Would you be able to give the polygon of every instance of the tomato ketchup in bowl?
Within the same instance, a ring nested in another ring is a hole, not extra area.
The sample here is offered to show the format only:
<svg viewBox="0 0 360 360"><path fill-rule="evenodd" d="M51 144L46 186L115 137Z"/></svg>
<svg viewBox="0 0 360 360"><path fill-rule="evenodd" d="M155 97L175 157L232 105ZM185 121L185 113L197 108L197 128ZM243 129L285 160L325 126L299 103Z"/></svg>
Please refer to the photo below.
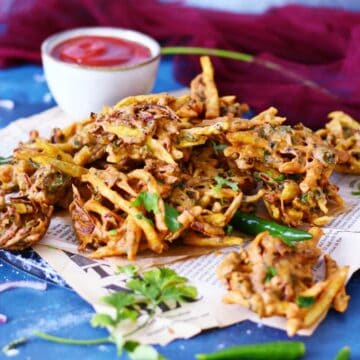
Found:
<svg viewBox="0 0 360 360"><path fill-rule="evenodd" d="M88 117L90 113L99 111L105 106L112 106L125 97L148 93L152 90L155 80L160 57L160 46L154 39L142 33L126 29L105 27L91 27L65 31L53 35L44 41L41 48L44 71L50 90L59 106L74 119L80 119Z"/></svg>
<svg viewBox="0 0 360 360"><path fill-rule="evenodd" d="M51 52L51 55L56 58L65 62L91 66L126 66L139 64L151 58L151 52L149 48L137 42L115 37L88 35L82 35L65 40L54 47Z"/></svg>

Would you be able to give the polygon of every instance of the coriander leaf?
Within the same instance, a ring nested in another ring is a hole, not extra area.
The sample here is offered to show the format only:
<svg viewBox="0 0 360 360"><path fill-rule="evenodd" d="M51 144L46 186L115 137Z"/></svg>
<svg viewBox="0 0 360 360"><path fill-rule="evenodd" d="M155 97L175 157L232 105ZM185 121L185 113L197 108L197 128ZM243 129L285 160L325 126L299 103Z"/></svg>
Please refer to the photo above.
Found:
<svg viewBox="0 0 360 360"><path fill-rule="evenodd" d="M97 313L92 317L91 322L90 322L93 327L102 327L115 326L116 324L116 322L110 315L101 313Z"/></svg>
<svg viewBox="0 0 360 360"><path fill-rule="evenodd" d="M126 308L125 308L119 313L118 318L118 322L122 321L123 320L128 319L126 320L136 321L139 315L139 313L137 310Z"/></svg>
<svg viewBox="0 0 360 360"><path fill-rule="evenodd" d="M269 282L277 273L277 271L275 267L271 266L267 266L267 270L264 281L265 281L265 283Z"/></svg>
<svg viewBox="0 0 360 360"><path fill-rule="evenodd" d="M137 341L131 340L127 340L124 344L123 348L128 352L132 352L136 349L135 348L139 346L141 344Z"/></svg>
<svg viewBox="0 0 360 360"><path fill-rule="evenodd" d="M157 360L161 359L161 358L159 354L155 348L149 345L138 345L133 352L129 352L129 358L132 360Z"/></svg>
<svg viewBox="0 0 360 360"><path fill-rule="evenodd" d="M219 153L220 152L226 149L229 146L226 144L219 144L215 143L217 142L211 141L212 146L215 153L218 155Z"/></svg>
<svg viewBox="0 0 360 360"><path fill-rule="evenodd" d="M147 222L152 226L154 226L154 224L152 220L146 217L142 214L138 213L140 214L136 214L135 217L136 218L139 220L143 220Z"/></svg>
<svg viewBox="0 0 360 360"><path fill-rule="evenodd" d="M117 233L117 229L112 229L108 231L108 234L112 236L113 236L117 235L118 231Z"/></svg>
<svg viewBox="0 0 360 360"><path fill-rule="evenodd" d="M223 178L219 176L215 176L215 178L214 178L217 183L213 188L215 192L219 193L221 189L225 186L226 186L230 187L233 191L237 191L239 190L238 185L234 182L232 182Z"/></svg>
<svg viewBox="0 0 360 360"><path fill-rule="evenodd" d="M296 299L296 304L301 308L307 308L311 306L315 303L316 300L315 297L311 296L298 296Z"/></svg>
<svg viewBox="0 0 360 360"><path fill-rule="evenodd" d="M116 274L118 274L122 273L126 275L126 276L131 278L137 275L139 270L139 267L133 264L129 264L124 266L119 266L118 265Z"/></svg>
<svg viewBox="0 0 360 360"><path fill-rule="evenodd" d="M286 178L285 174L274 175L272 171L271 170L264 172L274 180L278 182L280 182L286 179Z"/></svg>
<svg viewBox="0 0 360 360"><path fill-rule="evenodd" d="M133 294L131 294L124 292L116 292L102 298L101 300L105 303L119 310L124 308L135 303L135 298Z"/></svg>
<svg viewBox="0 0 360 360"><path fill-rule="evenodd" d="M176 209L169 205L165 203L165 223L167 227L171 232L175 232L180 229L182 225L178 221L177 219L179 215L179 213Z"/></svg>
<svg viewBox="0 0 360 360"><path fill-rule="evenodd" d="M283 174L279 174L278 176L273 177L274 180L279 182L285 180L286 178L287 177Z"/></svg>
<svg viewBox="0 0 360 360"><path fill-rule="evenodd" d="M152 303L156 303L158 297L160 293L160 291L157 286L156 284L157 283L153 284L148 283L142 279L131 279L126 284L128 288L134 291L137 295L141 295L143 296Z"/></svg>
<svg viewBox="0 0 360 360"><path fill-rule="evenodd" d="M229 236L232 235L233 231L233 226L229 224L228 224L225 229L226 236L227 235Z"/></svg>
<svg viewBox="0 0 360 360"><path fill-rule="evenodd" d="M355 196L359 196L360 195L360 191L352 191L351 194Z"/></svg>
<svg viewBox="0 0 360 360"><path fill-rule="evenodd" d="M160 272L158 281L160 289L162 290L166 288L167 287L171 286L173 287L182 284L184 284L188 281L187 278L183 277L179 275L173 270L167 267L163 267L159 269Z"/></svg>
<svg viewBox="0 0 360 360"><path fill-rule="evenodd" d="M140 207L142 205L144 206L145 210L149 212L153 212L155 214L159 212L158 204L159 196L158 194L149 192L141 192L137 197L136 199L131 202L131 205L136 207Z"/></svg>
<svg viewBox="0 0 360 360"><path fill-rule="evenodd" d="M190 300L195 300L197 296L197 292L196 287L183 285L184 286L170 287L163 290L161 297L161 302L172 300L180 302Z"/></svg>

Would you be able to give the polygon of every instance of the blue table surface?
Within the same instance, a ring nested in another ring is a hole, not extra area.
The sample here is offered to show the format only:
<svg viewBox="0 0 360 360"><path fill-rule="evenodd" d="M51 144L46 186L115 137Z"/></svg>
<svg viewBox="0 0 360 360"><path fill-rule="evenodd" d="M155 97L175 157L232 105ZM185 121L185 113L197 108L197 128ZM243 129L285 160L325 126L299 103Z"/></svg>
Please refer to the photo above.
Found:
<svg viewBox="0 0 360 360"><path fill-rule="evenodd" d="M33 330L37 329L60 336L79 338L93 338L106 336L106 331L92 328L88 323L93 313L92 308L73 291L56 285L49 285L45 293L29 289L14 289L0 294L0 313L5 313L8 317L8 323L0 326L0 347L14 339L23 336L31 337L29 342L21 348L15 359L107 359L116 358L116 351L114 345L80 346L68 346L49 343L32 337ZM0 127L4 127L10 122L17 118L34 114L55 105L48 90L41 66L27 65L0 71ZM342 315L331 311L312 337L295 337L294 339L304 341L307 347L306 359L333 359L337 351L344 345L349 345L352 349L352 359L360 359L360 318L358 314L360 307L360 273L358 272L350 281L347 288L351 298L349 309ZM207 352L238 344L256 343L288 339L285 332L246 321L229 327L207 331L189 340L178 340L158 350L168 358L176 360L194 359L194 353ZM161 62L159 74L155 87L156 92L173 90L183 87L173 79L171 59L166 59ZM19 280L35 280L32 276L5 263L0 261L0 282ZM12 100L5 103L1 100Z"/></svg>

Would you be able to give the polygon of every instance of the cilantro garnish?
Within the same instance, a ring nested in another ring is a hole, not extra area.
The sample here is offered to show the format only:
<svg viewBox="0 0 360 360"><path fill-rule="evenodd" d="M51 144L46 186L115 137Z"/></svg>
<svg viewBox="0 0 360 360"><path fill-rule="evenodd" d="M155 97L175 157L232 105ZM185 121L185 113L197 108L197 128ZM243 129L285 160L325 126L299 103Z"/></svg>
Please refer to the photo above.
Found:
<svg viewBox="0 0 360 360"><path fill-rule="evenodd" d="M182 225L178 221L177 219L179 215L179 213L176 209L169 205L165 203L165 223L167 227L171 232L175 232L180 229Z"/></svg>
<svg viewBox="0 0 360 360"><path fill-rule="evenodd" d="M277 271L275 267L271 266L267 266L267 270L264 281L265 281L265 283L269 282L277 273Z"/></svg>
<svg viewBox="0 0 360 360"><path fill-rule="evenodd" d="M286 178L285 174L274 175L272 171L268 170L270 171L266 171L266 174L272 178L274 180L278 182L280 182L286 179Z"/></svg>
<svg viewBox="0 0 360 360"><path fill-rule="evenodd" d="M230 181L219 176L215 176L215 178L214 178L217 183L213 188L215 192L219 193L221 189L225 186L229 187L234 191L238 191L239 189L238 185L234 182Z"/></svg>
<svg viewBox="0 0 360 360"><path fill-rule="evenodd" d="M139 271L139 267L133 264L127 264L129 265L119 266L118 267L116 274L121 274L121 273L126 275L127 277L131 278L137 275L138 271Z"/></svg>
<svg viewBox="0 0 360 360"><path fill-rule="evenodd" d="M141 192L137 197L136 199L131 202L131 205L137 207L144 206L145 210L148 212L152 212L155 214L159 212L158 204L159 196L158 194L149 192Z"/></svg>
<svg viewBox="0 0 360 360"><path fill-rule="evenodd" d="M316 300L315 297L311 296L298 296L296 299L296 304L301 308L307 308L311 306L315 303Z"/></svg>
<svg viewBox="0 0 360 360"><path fill-rule="evenodd" d="M108 337L95 339L81 340L63 338L37 331L35 335L45 340L59 343L75 345L91 345L107 343L115 343L119 356L125 350L131 360L165 360L165 357L159 354L155 348L151 346L142 344L127 338L146 326L153 320L155 313L162 304L189 302L195 300L197 296L197 291L195 287L188 285L188 279L177 274L174 270L165 267L157 268L140 273L138 268L135 265L131 264L118 268L118 272L127 275L128 279L126 286L131 292L119 291L103 297L101 300L113 309L112 315L103 313L96 313L91 320L91 325L95 327L106 327L111 332ZM139 317L147 314L147 319L133 330L125 334L121 334L118 330L118 326L125 321L137 322Z"/></svg>
<svg viewBox="0 0 360 360"><path fill-rule="evenodd" d="M112 229L108 231L108 234L112 236L116 236L118 232L117 233L117 229Z"/></svg>

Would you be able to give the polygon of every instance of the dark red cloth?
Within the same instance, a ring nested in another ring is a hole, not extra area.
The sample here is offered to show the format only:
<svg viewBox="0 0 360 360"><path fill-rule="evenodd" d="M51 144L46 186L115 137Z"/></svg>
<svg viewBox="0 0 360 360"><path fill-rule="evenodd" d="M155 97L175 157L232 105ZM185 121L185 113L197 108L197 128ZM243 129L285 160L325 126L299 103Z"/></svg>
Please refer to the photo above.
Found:
<svg viewBox="0 0 360 360"><path fill-rule="evenodd" d="M163 3L153 0L105 0L29 0L20 2L7 12L0 2L0 65L4 66L24 61L40 61L40 44L48 36L58 31L81 26L104 25L132 28L149 34L157 39L164 45L180 45L215 47L252 53L257 56L255 63L245 63L219 58L213 59L216 71L216 78L221 94L237 94L240 100L248 102L257 112L273 105L293 123L300 121L313 128L322 126L329 111L343 110L360 120L360 14L335 9L294 6L275 8L261 15L248 15L196 9L184 6L180 3ZM175 62L176 78L186 85L199 70L198 57L178 56ZM293 74L296 78L265 68L258 63L265 60L274 62ZM313 83L309 86L303 85L306 80Z"/></svg>

